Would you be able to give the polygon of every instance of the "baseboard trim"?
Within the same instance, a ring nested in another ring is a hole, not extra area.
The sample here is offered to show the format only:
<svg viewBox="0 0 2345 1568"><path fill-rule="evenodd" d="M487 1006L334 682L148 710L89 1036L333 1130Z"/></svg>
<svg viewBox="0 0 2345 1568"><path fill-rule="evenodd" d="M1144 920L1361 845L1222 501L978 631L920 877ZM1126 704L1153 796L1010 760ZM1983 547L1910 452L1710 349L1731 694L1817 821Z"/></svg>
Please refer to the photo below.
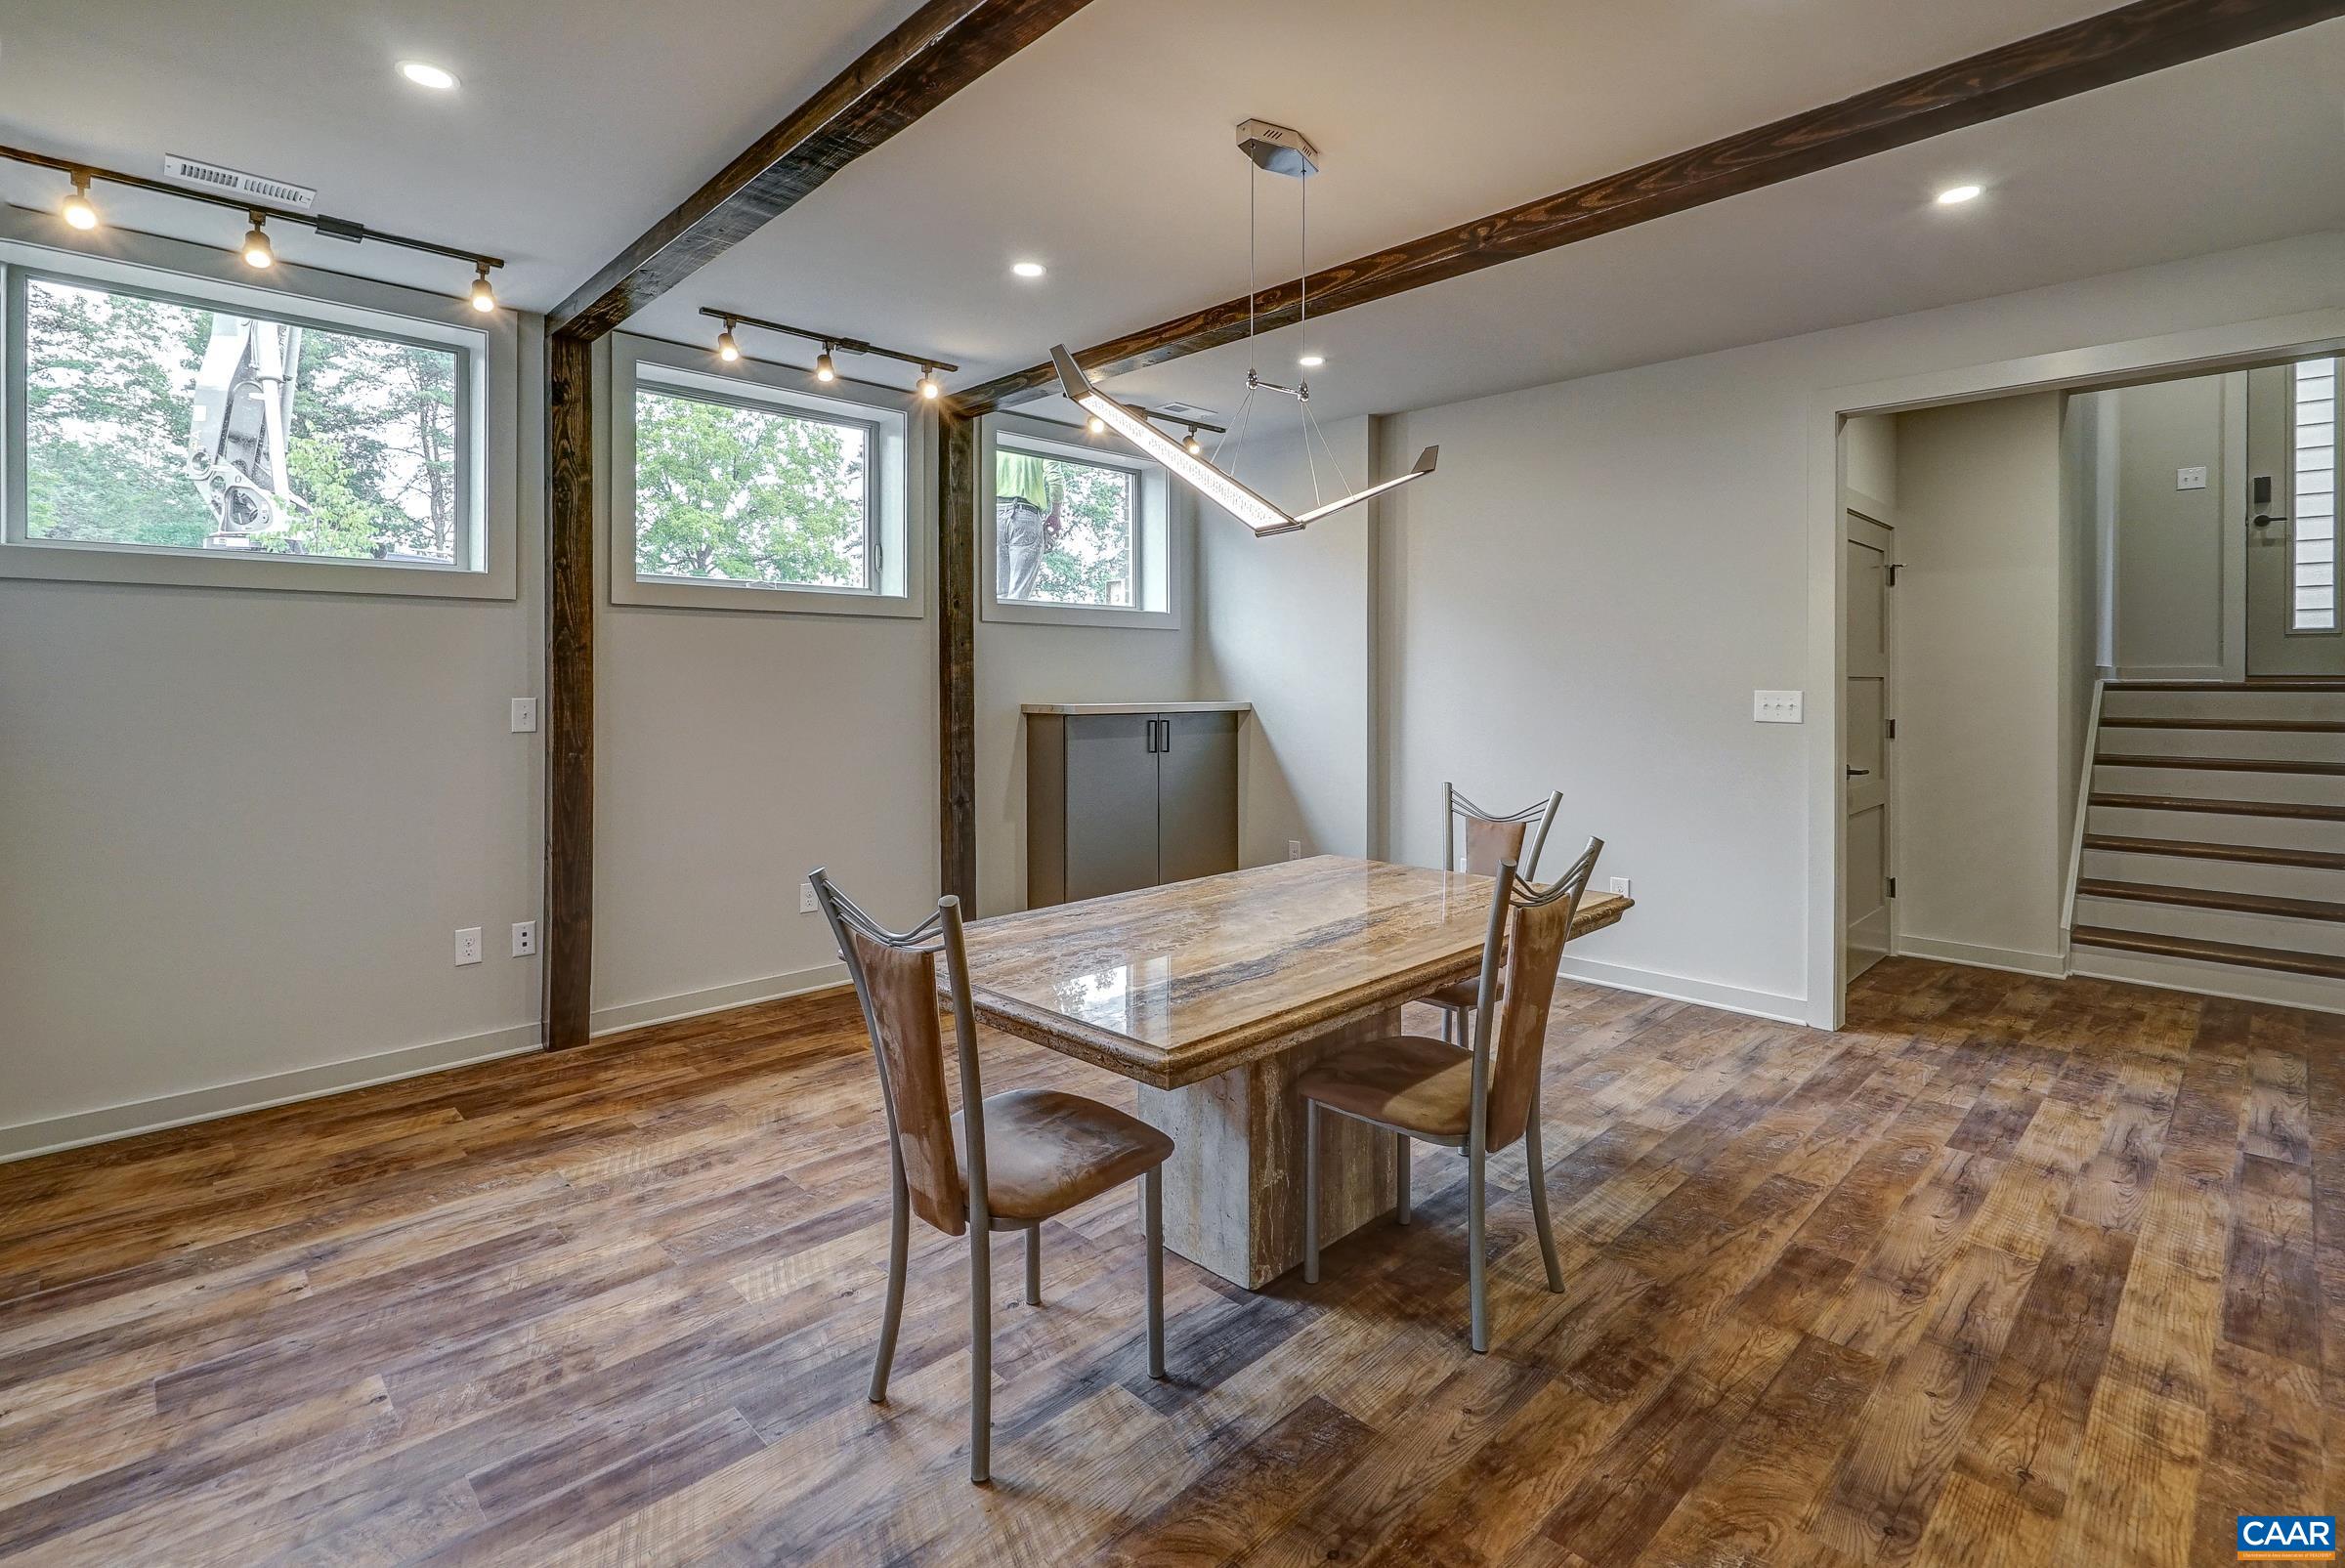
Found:
<svg viewBox="0 0 2345 1568"><path fill-rule="evenodd" d="M2185 681L2222 684L2229 678L2223 665L2217 663L2140 666L2120 666L2111 678L2118 683L2141 681Z"/></svg>
<svg viewBox="0 0 2345 1568"><path fill-rule="evenodd" d="M1558 970L1565 978L1670 999L1689 1002L1774 1021L1806 1025L1806 999L1787 995L1571 956L1567 952Z"/></svg>
<svg viewBox="0 0 2345 1568"><path fill-rule="evenodd" d="M0 1163L4 1163L359 1089L454 1068L539 1050L541 1031L535 1022L480 1035L399 1049L234 1082L0 1127Z"/></svg>
<svg viewBox="0 0 2345 1568"><path fill-rule="evenodd" d="M2068 963L2062 954L2013 950L1900 934L1896 939L1895 955L1922 957L1965 965L2056 978L2069 973Z"/></svg>
<svg viewBox="0 0 2345 1568"><path fill-rule="evenodd" d="M802 970L593 1010L590 1017L590 1037L597 1038L837 987L848 983L843 963L833 962Z"/></svg>

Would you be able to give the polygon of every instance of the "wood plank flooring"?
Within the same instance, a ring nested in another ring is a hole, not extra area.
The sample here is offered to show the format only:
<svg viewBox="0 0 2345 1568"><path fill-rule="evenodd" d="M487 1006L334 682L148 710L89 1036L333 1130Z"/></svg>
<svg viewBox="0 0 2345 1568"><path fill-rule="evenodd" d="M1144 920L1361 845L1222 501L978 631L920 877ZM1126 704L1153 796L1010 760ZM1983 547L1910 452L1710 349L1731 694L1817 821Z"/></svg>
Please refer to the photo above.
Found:
<svg viewBox="0 0 2345 1568"><path fill-rule="evenodd" d="M2345 1465L2345 1019L2085 980L2059 982L1894 959L1858 983L1848 1029L1833 1036L1596 988L1563 987L1549 1049L1544 1123L1567 1291L1545 1292L1519 1150L1493 1163L1493 1354L1466 1350L1461 1162L1421 1150L1413 1228L1379 1224L1330 1250L1319 1287L1291 1276L1258 1295L1168 1259L1170 1382L1145 1377L1135 1204L1111 1195L1045 1227L1045 1305L1023 1306L1013 1242L998 1263L995 1485L965 1484L966 1317L961 1245L919 1229L890 1405L864 1400L882 1286L887 1172L869 1057L847 1000L813 996L0 1168L0 1560L54 1563L1538 1564L1576 1568L1985 1564L2168 1565L2229 1561L2236 1513L2328 1511ZM1122 1100L1118 1081L1006 1038L988 1040L989 1088L1060 1083Z"/></svg>

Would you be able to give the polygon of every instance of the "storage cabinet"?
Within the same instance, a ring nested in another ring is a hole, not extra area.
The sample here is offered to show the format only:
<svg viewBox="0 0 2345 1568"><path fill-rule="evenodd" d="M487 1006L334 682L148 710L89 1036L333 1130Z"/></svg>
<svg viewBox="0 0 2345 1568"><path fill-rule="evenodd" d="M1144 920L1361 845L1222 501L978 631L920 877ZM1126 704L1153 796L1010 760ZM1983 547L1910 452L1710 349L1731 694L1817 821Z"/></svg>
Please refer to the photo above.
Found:
<svg viewBox="0 0 2345 1568"><path fill-rule="evenodd" d="M1135 704L1036 704L1027 706L1027 887L1029 907L1038 908L1235 869L1238 864L1238 738L1249 704L1214 703L1142 707Z"/></svg>

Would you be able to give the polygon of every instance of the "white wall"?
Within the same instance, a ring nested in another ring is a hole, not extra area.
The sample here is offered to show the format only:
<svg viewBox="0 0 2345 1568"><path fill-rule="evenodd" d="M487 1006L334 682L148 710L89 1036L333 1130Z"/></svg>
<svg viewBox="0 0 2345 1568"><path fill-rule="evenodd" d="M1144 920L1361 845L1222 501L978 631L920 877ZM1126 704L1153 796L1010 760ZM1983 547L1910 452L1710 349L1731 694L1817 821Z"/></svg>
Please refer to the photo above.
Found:
<svg viewBox="0 0 2345 1568"><path fill-rule="evenodd" d="M1303 853L1369 854L1373 737L1371 563L1376 519L1370 506L1337 514L1300 532L1259 539L1246 526L1209 503L1199 507L1200 629L1197 644L1199 696L1254 703L1253 721L1241 731L1241 862L1250 867L1285 858L1290 841L1300 841ZM1249 486L1293 512L1369 484L1372 421L1358 417L1326 429L1327 448L1314 445L1319 485L1298 436L1258 439L1222 459Z"/></svg>
<svg viewBox="0 0 2345 1568"><path fill-rule="evenodd" d="M537 1040L539 963L506 956L508 924L539 913L542 736L510 733L508 699L539 691L542 472L535 444L523 441L517 474L519 598L472 601L1 579L0 586L0 1157L530 1046ZM521 321L521 426L542 428L541 347L534 318ZM453 931L484 926L487 961L453 966Z"/></svg>
<svg viewBox="0 0 2345 1568"><path fill-rule="evenodd" d="M1387 828L1395 857L1426 864L1437 856L1438 788L1444 776L1482 777L1501 800L1564 789L1563 843L1593 830L1609 842L1600 875L1631 875L1640 907L1623 924L1577 947L1581 971L1747 1007L1799 1014L1807 1001L1809 811L1804 730L1751 722L1751 690L1804 684L1813 614L1809 567L1814 424L1831 389L2345 305L2345 237L2332 233L1396 416L1389 421L1394 450L1441 442L1441 473L1394 497L1381 578Z"/></svg>
<svg viewBox="0 0 2345 1568"><path fill-rule="evenodd" d="M1895 637L1894 838L1898 951L2057 972L2063 965L2060 940L2074 776L2069 770L2068 542L2064 530L2061 396L2043 392L1911 413L1897 418L1898 586L1894 590Z"/></svg>
<svg viewBox="0 0 2345 1568"><path fill-rule="evenodd" d="M2239 482L2225 469L2225 406L2233 377L2214 375L2130 387L2101 397L2114 405L2116 419L2115 647L2117 667L2128 678L2220 680L2224 671L2225 518ZM2194 466L2208 470L2204 488L2179 489L2176 471Z"/></svg>

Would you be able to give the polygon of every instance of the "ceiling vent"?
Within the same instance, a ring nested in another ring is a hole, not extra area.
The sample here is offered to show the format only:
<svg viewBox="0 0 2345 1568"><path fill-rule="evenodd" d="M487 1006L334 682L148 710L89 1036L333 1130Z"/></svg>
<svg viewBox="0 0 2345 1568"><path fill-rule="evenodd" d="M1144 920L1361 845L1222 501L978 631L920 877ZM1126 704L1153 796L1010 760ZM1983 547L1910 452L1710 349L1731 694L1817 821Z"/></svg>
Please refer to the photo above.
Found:
<svg viewBox="0 0 2345 1568"><path fill-rule="evenodd" d="M1213 420L1215 416L1215 410L1203 406L1181 402L1166 402L1155 404L1157 411L1177 418L1193 417L1203 420Z"/></svg>
<svg viewBox="0 0 2345 1568"><path fill-rule="evenodd" d="M217 164L174 154L164 156L163 165L165 176L198 188L302 211L315 209L316 191L240 171Z"/></svg>

